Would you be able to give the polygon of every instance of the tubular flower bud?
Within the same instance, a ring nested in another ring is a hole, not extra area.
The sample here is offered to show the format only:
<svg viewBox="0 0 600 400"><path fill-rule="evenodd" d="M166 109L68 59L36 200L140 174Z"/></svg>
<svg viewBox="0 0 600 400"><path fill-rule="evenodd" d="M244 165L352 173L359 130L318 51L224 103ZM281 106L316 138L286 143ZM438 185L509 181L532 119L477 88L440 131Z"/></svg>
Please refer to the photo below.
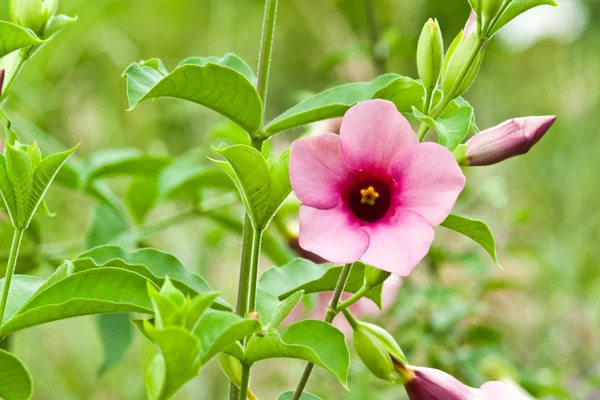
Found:
<svg viewBox="0 0 600 400"><path fill-rule="evenodd" d="M363 362L374 375L383 380L394 382L403 382L402 374L398 372L396 365L405 362L404 355L391 335L381 328L370 324L363 323L359 323L353 333L354 346L359 356Z"/></svg>
<svg viewBox="0 0 600 400"><path fill-rule="evenodd" d="M464 153L461 157L460 163L463 165L478 166L491 165L517 155L521 155L527 153L544 135L552 125L557 117L553 116L540 116L534 117L516 118L505 122L495 127L486 130L476 135L468 141L463 149Z"/></svg>
<svg viewBox="0 0 600 400"><path fill-rule="evenodd" d="M502 399L519 400L532 400L521 389L509 384L495 381L487 382L478 389L472 388L462 383L450 375L437 369L399 365L399 372L402 376L404 380L404 384L410 400L498 400Z"/></svg>
<svg viewBox="0 0 600 400"><path fill-rule="evenodd" d="M440 76L442 66L443 54L443 41L440 28L437 20L430 19L425 23L418 42L417 53L417 65L419 76L426 89L430 92L436 87Z"/></svg>

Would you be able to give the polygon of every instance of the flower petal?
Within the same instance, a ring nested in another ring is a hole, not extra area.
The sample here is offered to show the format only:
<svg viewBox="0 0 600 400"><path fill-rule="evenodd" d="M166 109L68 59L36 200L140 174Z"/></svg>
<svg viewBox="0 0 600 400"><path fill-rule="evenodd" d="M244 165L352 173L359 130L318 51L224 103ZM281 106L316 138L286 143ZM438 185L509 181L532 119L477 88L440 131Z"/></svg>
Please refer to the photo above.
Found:
<svg viewBox="0 0 600 400"><path fill-rule="evenodd" d="M393 103L383 100L370 100L358 104L348 110L343 118L340 132L342 152L346 164L352 168L370 171L388 171L393 160L404 150L419 143L417 137L406 118L398 111Z"/></svg>
<svg viewBox="0 0 600 400"><path fill-rule="evenodd" d="M486 383L481 386L477 400L532 400L524 392L517 387L506 383L495 381L491 381Z"/></svg>
<svg viewBox="0 0 600 400"><path fill-rule="evenodd" d="M448 216L465 184L465 177L450 151L436 143L422 143L407 150L395 160L392 166L391 174L395 181L397 195L398 207L416 212L426 218L432 226L437 226Z"/></svg>
<svg viewBox="0 0 600 400"><path fill-rule="evenodd" d="M412 270L422 259L427 253L434 238L434 230L428 221L418 213L408 210L400 210L387 221L379 223L369 224L362 227L369 233L370 241L369 246L365 254L361 257L361 261L400 276L408 276Z"/></svg>
<svg viewBox="0 0 600 400"><path fill-rule="evenodd" d="M366 231L362 229L350 212L344 209L344 205L340 203L336 207L326 210L322 210L304 205L300 206L299 219L300 225L299 244L304 249L314 253L335 264L344 264L358 261L369 245L369 236Z"/></svg>
<svg viewBox="0 0 600 400"><path fill-rule="evenodd" d="M292 187L297 197L305 204L320 209L328 209L334 207L339 203L344 185L352 176L352 171L344 163L341 153L339 136L331 133L302 139L293 142L291 147L290 162L290 179Z"/></svg>
<svg viewBox="0 0 600 400"><path fill-rule="evenodd" d="M475 400L476 390L465 385L452 376L442 371L433 368L417 367L413 367L414 372L413 379L405 384L408 395L411 400Z"/></svg>

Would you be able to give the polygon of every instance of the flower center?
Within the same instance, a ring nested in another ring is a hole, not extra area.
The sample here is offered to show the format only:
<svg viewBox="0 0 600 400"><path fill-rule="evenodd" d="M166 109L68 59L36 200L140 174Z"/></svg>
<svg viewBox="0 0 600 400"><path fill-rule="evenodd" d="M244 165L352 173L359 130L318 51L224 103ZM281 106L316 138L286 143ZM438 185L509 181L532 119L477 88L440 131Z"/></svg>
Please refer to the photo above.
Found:
<svg viewBox="0 0 600 400"><path fill-rule="evenodd" d="M370 178L361 181L356 184L351 191L349 197L349 204L352 211L358 218L366 222L374 222L384 217L389 209L391 201L391 191L388 183L375 179Z"/></svg>

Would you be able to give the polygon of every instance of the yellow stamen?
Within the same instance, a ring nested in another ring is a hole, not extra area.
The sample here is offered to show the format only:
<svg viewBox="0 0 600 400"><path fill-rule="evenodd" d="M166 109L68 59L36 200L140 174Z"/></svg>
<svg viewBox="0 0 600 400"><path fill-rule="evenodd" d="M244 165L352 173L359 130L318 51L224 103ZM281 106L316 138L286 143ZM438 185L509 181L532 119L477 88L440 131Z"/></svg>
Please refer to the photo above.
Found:
<svg viewBox="0 0 600 400"><path fill-rule="evenodd" d="M369 186L369 187L360 191L362 197L361 199L361 203L364 204L370 204L368 205L374 206L376 201L376 199L380 197L380 194L375 190L373 186Z"/></svg>

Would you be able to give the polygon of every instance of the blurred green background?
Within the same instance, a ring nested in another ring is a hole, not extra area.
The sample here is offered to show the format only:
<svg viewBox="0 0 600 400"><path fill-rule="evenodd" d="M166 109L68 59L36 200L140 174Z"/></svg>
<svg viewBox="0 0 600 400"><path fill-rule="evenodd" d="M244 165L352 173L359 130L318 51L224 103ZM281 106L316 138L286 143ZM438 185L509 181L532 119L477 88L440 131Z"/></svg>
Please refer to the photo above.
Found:
<svg viewBox="0 0 600 400"><path fill-rule="evenodd" d="M600 134L600 0L559 0L561 8L543 8L514 22L490 44L478 80L465 97L474 105L479 127L483 129L517 116L557 114L558 122L530 154L492 167L467 170L469 181L456 209L486 221L497 236L503 270L498 269L473 242L440 229L431 255L405 283L393 308L374 320L394 333L412 364L441 368L474 387L490 379L512 379L540 399L600 399L600 271L596 257L600 240L599 174ZM98 150L112 148L137 148L152 154L179 156L191 148L218 143L207 133L224 119L196 105L177 101L148 102L128 113L122 72L131 62L159 56L170 69L185 57L235 53L256 66L264 2L256 0L61 0L60 12L80 17L27 64L5 108L19 130L48 151L82 142L77 154L81 159ZM415 53L420 28L429 16L439 19L447 46L461 29L469 13L467 0L333 0L280 0L266 118L273 118L306 96L334 85L371 78L384 71L416 76ZM35 399L145 399L143 373L155 349L138 334L121 364L98 376L104 352L94 316L34 328L14 335L14 349L30 369L35 381ZM228 288L225 297L234 302L240 240L215 222L201 217L148 236L144 243L176 254L187 268L202 274L215 288ZM59 218L41 218L40 245L33 239L20 260L21 269L40 265L35 274L49 276L57 258L69 258L83 249L81 239L89 232L96 201L85 195L56 185L46 199ZM350 392L346 392L325 372L317 371L308 389L326 399L405 399L404 388L377 381L354 356L350 374ZM294 388L303 366L300 360L257 364L251 385L260 399L273 399L281 390ZM180 392L176 399L215 399L224 397L227 385L215 362ZM187 208L185 203L171 202L154 210L147 221L153 223ZM0 252L3 258L9 245L10 225L0 223ZM275 138L274 149L282 149L301 132L287 132ZM106 180L121 196L129 178ZM7 0L0 7L2 19L8 19ZM367 25L371 6L375 25ZM241 222L241 208L231 208ZM267 268L272 263L265 257L260 266Z"/></svg>

